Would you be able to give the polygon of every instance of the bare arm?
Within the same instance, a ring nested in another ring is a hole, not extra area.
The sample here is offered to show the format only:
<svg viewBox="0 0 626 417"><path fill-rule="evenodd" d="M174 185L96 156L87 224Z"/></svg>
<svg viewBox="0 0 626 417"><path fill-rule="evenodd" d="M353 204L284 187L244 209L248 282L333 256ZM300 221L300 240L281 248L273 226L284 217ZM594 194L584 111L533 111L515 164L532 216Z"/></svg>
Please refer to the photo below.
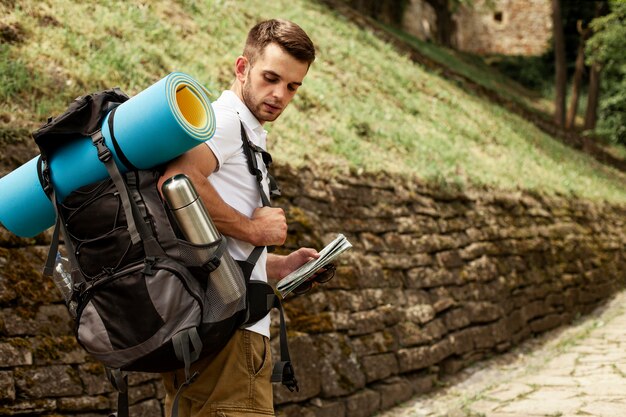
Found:
<svg viewBox="0 0 626 417"><path fill-rule="evenodd" d="M195 147L169 163L158 185L160 189L164 181L177 174L185 174L192 182L208 211L218 230L223 234L252 244L256 246L282 245L286 239L287 225L284 211L279 208L262 207L255 210L251 218L244 215L226 203L207 179L217 168L217 160L214 154L204 143Z"/></svg>

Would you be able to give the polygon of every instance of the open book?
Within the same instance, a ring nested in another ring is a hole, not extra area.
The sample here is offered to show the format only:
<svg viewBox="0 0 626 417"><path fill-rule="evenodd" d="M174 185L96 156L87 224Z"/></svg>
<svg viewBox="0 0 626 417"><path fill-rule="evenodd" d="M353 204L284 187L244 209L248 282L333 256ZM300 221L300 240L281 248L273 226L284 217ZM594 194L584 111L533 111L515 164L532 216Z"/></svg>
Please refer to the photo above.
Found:
<svg viewBox="0 0 626 417"><path fill-rule="evenodd" d="M340 254L353 246L350 243L343 234L339 234L336 239L330 243L323 249L319 253L320 257L309 261L296 270L291 273L278 282L276 288L280 295L284 298L302 283L311 277L322 267L330 263Z"/></svg>

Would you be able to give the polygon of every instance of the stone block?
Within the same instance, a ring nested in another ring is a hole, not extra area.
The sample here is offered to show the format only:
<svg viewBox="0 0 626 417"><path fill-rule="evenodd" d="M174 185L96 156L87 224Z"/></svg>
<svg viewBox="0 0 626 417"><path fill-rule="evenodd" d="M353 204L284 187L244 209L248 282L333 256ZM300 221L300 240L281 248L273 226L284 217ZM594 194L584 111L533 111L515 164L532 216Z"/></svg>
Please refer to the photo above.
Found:
<svg viewBox="0 0 626 417"><path fill-rule="evenodd" d="M383 379L398 373L398 365L396 357L394 353L388 353L379 355L367 356L361 359L362 368L365 374L367 383L374 381Z"/></svg>
<svg viewBox="0 0 626 417"><path fill-rule="evenodd" d="M133 386L141 385L150 382L157 381L161 381L161 376L157 373L133 372L128 374L128 385L132 387Z"/></svg>
<svg viewBox="0 0 626 417"><path fill-rule="evenodd" d="M500 307L489 302L467 302L462 305L462 308L471 323L486 323L494 321L498 319L502 316L502 311Z"/></svg>
<svg viewBox="0 0 626 417"><path fill-rule="evenodd" d="M450 270L439 268L422 267L420 268L413 268L407 272L407 288L427 288L451 285L459 285L462 283L462 279L458 271Z"/></svg>
<svg viewBox="0 0 626 417"><path fill-rule="evenodd" d="M280 406L276 408L276 417L318 417L314 410L308 407L294 404L291 404L286 406ZM332 415L330 414L321 414L324 415Z"/></svg>
<svg viewBox="0 0 626 417"><path fill-rule="evenodd" d="M392 328L370 334L353 337L351 340L354 351L358 357L360 357L393 351L397 349L398 345L398 335L397 326Z"/></svg>
<svg viewBox="0 0 626 417"><path fill-rule="evenodd" d="M154 383L146 383L130 387L128 388L129 405L137 404L143 401L148 400L155 397L156 393L156 389ZM114 391L114 398L117 399L117 395Z"/></svg>
<svg viewBox="0 0 626 417"><path fill-rule="evenodd" d="M33 344L34 365L62 364L77 364L84 363L88 355L84 349L77 343L76 339L73 335L71 336L41 337L33 338L32 346Z"/></svg>
<svg viewBox="0 0 626 417"><path fill-rule="evenodd" d="M164 415L162 406L161 402L155 399L151 399L134 405L129 406L129 415L135 417L149 417L160 416Z"/></svg>
<svg viewBox="0 0 626 417"><path fill-rule="evenodd" d="M6 259L0 255L0 305L6 305L17 298L18 294L2 271L3 267L4 267L3 262L6 263Z"/></svg>
<svg viewBox="0 0 626 417"><path fill-rule="evenodd" d="M410 399L413 394L413 387L409 381L400 377L394 377L373 386L373 389L379 393L381 399L380 410L386 410Z"/></svg>
<svg viewBox="0 0 626 417"><path fill-rule="evenodd" d="M431 304L418 304L417 305L407 306L404 311L405 319L411 322L418 324L423 324L428 322L432 320L435 316L435 312Z"/></svg>
<svg viewBox="0 0 626 417"><path fill-rule="evenodd" d="M33 316L29 317L19 314L14 310L6 309L2 311L2 319L7 335L12 336L48 335L59 336L72 334L72 322L67 308L62 304L52 304L50 305L41 305Z"/></svg>
<svg viewBox="0 0 626 417"><path fill-rule="evenodd" d="M39 399L35 400L20 400L6 404L0 404L0 415L4 416L21 415L36 416L41 415L44 413L50 413L56 409L56 401L53 399Z"/></svg>
<svg viewBox="0 0 626 417"><path fill-rule="evenodd" d="M19 368L14 371L16 387L21 396L26 399L35 399L81 395L83 392L81 381L77 373L69 366L55 365L45 367Z"/></svg>
<svg viewBox="0 0 626 417"><path fill-rule="evenodd" d="M113 391L113 388L106 376L104 368L101 364L94 362L90 362L78 367L78 373L84 387L86 394L92 396L109 393Z"/></svg>
<svg viewBox="0 0 626 417"><path fill-rule="evenodd" d="M495 259L487 256L483 256L474 260L473 260L468 263L463 265L463 271L464 275L468 281L476 281L487 282L496 279L498 275L497 262Z"/></svg>
<svg viewBox="0 0 626 417"><path fill-rule="evenodd" d="M375 309L375 310L362 311L351 314L351 320L355 326L349 331L350 336L356 335L373 333L385 329L398 323L402 317L402 311L399 307L391 305L386 305Z"/></svg>
<svg viewBox="0 0 626 417"><path fill-rule="evenodd" d="M416 395L423 394L431 391L436 385L437 379L437 375L433 374L423 373L413 373L406 376L406 378L409 382L413 390L413 394Z"/></svg>
<svg viewBox="0 0 626 417"><path fill-rule="evenodd" d="M10 401L14 401L16 398L16 393L13 375L13 371L0 371L0 402Z"/></svg>
<svg viewBox="0 0 626 417"><path fill-rule="evenodd" d="M430 254L416 252L418 253L397 254L399 253L386 253L381 259L382 266L387 269L406 270L413 268L432 265L433 263L433 258Z"/></svg>
<svg viewBox="0 0 626 417"><path fill-rule="evenodd" d="M422 346L418 347L398 349L397 354L399 369L401 373L412 371L425 368L431 365L431 352L429 346Z"/></svg>
<svg viewBox="0 0 626 417"><path fill-rule="evenodd" d="M319 398L314 398L316 399L311 400L310 405L308 409L313 412L315 417L325 417L329 416L336 417L345 417L346 413L346 407L345 402L341 400L331 401L323 400Z"/></svg>
<svg viewBox="0 0 626 417"><path fill-rule="evenodd" d="M531 321L529 324L531 330L536 333L539 333L556 328L563 323L563 319L560 314L550 314L550 315Z"/></svg>
<svg viewBox="0 0 626 417"><path fill-rule="evenodd" d="M32 356L30 342L25 339L15 338L14 339L10 339L6 342L0 342L0 368L6 368L33 364L33 358Z"/></svg>
<svg viewBox="0 0 626 417"><path fill-rule="evenodd" d="M378 392L368 389L366 389L350 396L346 400L346 417L371 417L376 411L380 410L380 406L381 400L380 395Z"/></svg>
<svg viewBox="0 0 626 417"><path fill-rule="evenodd" d="M455 308L444 313L442 319L445 326L448 331L456 330L467 326L470 324L470 320L467 316L464 309L460 308Z"/></svg>
<svg viewBox="0 0 626 417"><path fill-rule="evenodd" d="M444 268L448 269L452 269L461 267L465 264L458 250L452 250L450 251L441 252L436 255L439 265Z"/></svg>
<svg viewBox="0 0 626 417"><path fill-rule="evenodd" d="M78 397L71 397L61 398L57 400L57 407L59 411L74 412L99 411L104 410L108 410L110 407L109 399L105 396L97 396L93 397L87 396L82 396Z"/></svg>
<svg viewBox="0 0 626 417"><path fill-rule="evenodd" d="M321 390L323 398L343 396L357 391L365 386L365 376L358 361L353 347L348 337L334 333L325 335L313 336L313 345L317 347L320 367L319 374L324 377L321 380Z"/></svg>

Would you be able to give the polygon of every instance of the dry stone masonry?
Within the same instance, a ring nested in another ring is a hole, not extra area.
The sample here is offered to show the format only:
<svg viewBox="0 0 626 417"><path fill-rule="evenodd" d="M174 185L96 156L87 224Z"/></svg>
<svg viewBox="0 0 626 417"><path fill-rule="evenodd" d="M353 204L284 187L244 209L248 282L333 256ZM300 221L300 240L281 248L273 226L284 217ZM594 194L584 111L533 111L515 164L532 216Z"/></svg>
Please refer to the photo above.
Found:
<svg viewBox="0 0 626 417"><path fill-rule="evenodd" d="M576 316L587 313L624 284L626 265L626 207L588 202L565 196L550 197L527 192L500 192L484 189L461 191L426 185L416 180L381 174L347 173L335 176L320 168L295 169L282 166L277 173L285 198L278 203L285 208L291 224L287 247L309 246L320 247L339 233L344 233L355 247L340 259L336 278L306 295L288 299L285 306L289 324L292 357L301 388L294 394L276 385L275 398L278 415L314 417L367 417L435 387L441 374L454 373L479 359L503 352L527 338L571 321ZM0 228L0 415L67 415L87 417L106 416L117 400L99 365L81 350L73 338L69 317L54 286L40 275L46 250L47 236L21 240ZM157 377L142 374L131 376L131 416L161 416L163 392Z"/></svg>

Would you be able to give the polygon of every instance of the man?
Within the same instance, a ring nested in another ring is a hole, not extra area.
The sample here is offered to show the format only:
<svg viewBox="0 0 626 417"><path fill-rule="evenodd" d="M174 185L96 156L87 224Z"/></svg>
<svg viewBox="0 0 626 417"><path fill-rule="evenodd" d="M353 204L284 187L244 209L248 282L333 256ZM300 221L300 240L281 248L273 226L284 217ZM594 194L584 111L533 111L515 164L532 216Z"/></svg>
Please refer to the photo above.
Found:
<svg viewBox="0 0 626 417"><path fill-rule="evenodd" d="M241 122L252 144L265 149L266 135L263 124L277 119L295 95L316 56L312 42L303 30L294 23L283 20L267 20L250 29L243 53L235 62L235 79L230 89L223 92L213 105L216 117L216 133L210 141L191 150L170 163L160 182L178 173L184 173L192 180L218 229L229 238L228 249L234 259L245 260L255 246L281 245L285 242L287 231L285 212L281 208L262 207L257 179L249 172L246 158L242 148ZM199 360L192 368L200 371L199 377L182 392L178 408L180 416L249 416L274 415L272 389L270 380L272 369L269 342L270 315L243 330L237 330L225 348L215 356ZM314 249L302 248L286 256L263 253L253 270L252 279L267 281L280 279L319 254ZM163 375L166 392L166 407L168 414L179 383L185 379L180 372ZM263 174L264 192L269 195L266 166L259 156L256 163Z"/></svg>

